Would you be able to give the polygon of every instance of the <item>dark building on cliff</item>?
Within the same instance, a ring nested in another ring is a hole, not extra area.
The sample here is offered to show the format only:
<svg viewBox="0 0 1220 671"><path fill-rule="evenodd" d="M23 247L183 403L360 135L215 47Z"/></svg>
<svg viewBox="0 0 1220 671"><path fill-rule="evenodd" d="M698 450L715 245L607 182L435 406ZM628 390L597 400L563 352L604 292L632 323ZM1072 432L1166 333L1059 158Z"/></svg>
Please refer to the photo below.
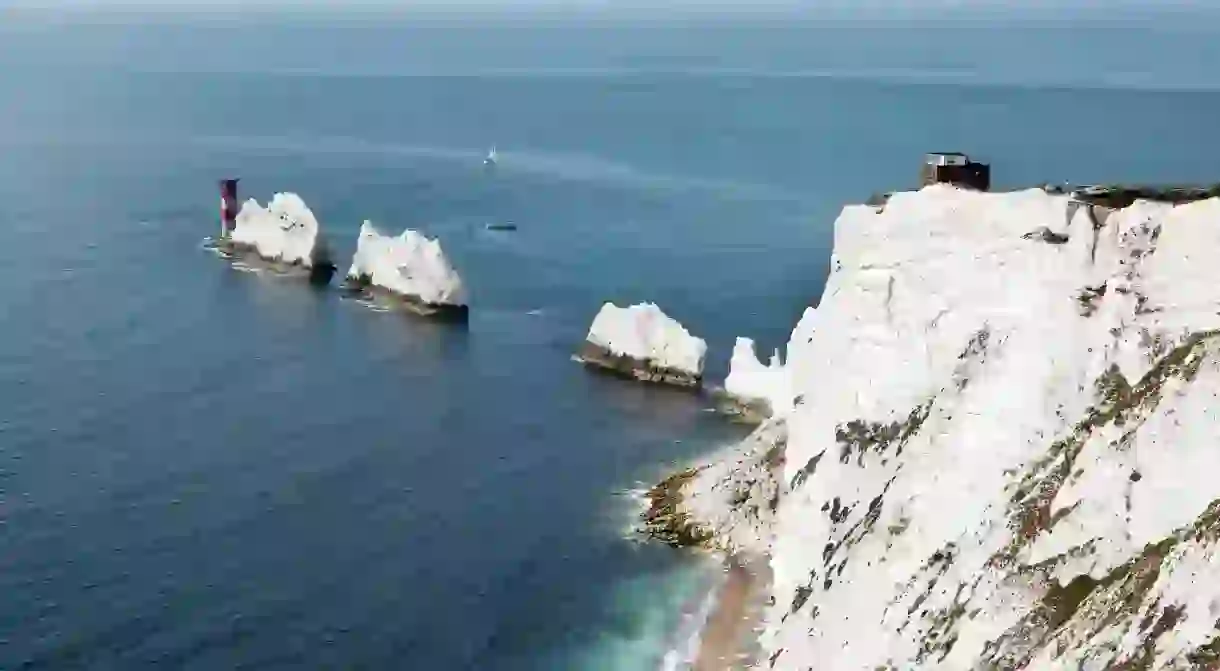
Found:
<svg viewBox="0 0 1220 671"><path fill-rule="evenodd" d="M921 187L937 183L948 183L984 191L990 190L990 165L983 163L973 162L966 154L955 152L934 152L926 155L921 171Z"/></svg>

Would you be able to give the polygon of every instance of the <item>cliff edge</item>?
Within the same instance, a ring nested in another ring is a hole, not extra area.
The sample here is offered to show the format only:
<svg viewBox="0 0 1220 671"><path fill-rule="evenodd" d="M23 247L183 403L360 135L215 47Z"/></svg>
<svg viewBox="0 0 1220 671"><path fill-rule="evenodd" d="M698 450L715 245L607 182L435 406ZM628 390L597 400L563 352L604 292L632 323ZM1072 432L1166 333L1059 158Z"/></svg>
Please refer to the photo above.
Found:
<svg viewBox="0 0 1220 671"><path fill-rule="evenodd" d="M1038 190L991 194L934 184L917 192L894 193L884 207L848 206L836 221L832 269L819 306L807 312L787 348L794 406L758 429L784 434L761 447L759 434L728 458L689 473L667 499L689 542L741 548L745 528L771 563L773 604L767 611L760 668L837 670L882 669L1194 669L1220 666L1220 345L1220 198L1175 205L1138 200L1099 219L1070 196ZM742 490L711 509L696 504L717 480L747 481L769 463L776 482ZM745 509L765 511L726 533L722 519Z"/></svg>

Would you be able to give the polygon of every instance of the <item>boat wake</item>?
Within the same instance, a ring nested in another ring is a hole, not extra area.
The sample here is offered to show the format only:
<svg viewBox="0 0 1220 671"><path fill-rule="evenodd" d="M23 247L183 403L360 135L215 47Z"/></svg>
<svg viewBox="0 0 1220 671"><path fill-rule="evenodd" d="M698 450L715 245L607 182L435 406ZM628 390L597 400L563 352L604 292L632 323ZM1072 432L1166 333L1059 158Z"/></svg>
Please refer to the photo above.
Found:
<svg viewBox="0 0 1220 671"><path fill-rule="evenodd" d="M597 183L621 188L675 191L707 191L726 197L775 201L804 202L808 197L804 194L769 185L735 180L653 172L634 165L592 154L524 149L513 151L511 166L514 172L569 182ZM209 148L237 147L300 155L353 155L392 156L466 164L479 160L480 153L467 148L428 146L378 141L349 136L304 137L268 135L198 135L188 139L191 144ZM499 165L499 159L494 157L495 163L484 165L484 169Z"/></svg>

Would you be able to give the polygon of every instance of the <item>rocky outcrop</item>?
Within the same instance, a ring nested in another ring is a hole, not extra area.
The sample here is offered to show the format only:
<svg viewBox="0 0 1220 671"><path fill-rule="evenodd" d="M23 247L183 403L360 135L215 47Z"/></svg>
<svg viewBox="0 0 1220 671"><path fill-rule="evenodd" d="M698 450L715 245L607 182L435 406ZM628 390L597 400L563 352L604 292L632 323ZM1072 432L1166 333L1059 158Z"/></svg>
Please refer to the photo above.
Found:
<svg viewBox="0 0 1220 671"><path fill-rule="evenodd" d="M791 408L793 399L790 370L781 360L778 349L773 353L767 364L763 364L755 354L755 343L749 338L737 337L731 357L729 373L725 380L723 390L723 403L727 405L729 412L743 418L764 418L787 413Z"/></svg>
<svg viewBox="0 0 1220 671"><path fill-rule="evenodd" d="M262 253L257 246L225 238L215 242L215 248L222 256L231 260L239 260L248 265L267 270L281 275L304 278L311 284L321 287L328 286L337 270L326 244L321 240L314 248L308 262L300 260L285 261L281 258L269 258Z"/></svg>
<svg viewBox="0 0 1220 671"><path fill-rule="evenodd" d="M733 421L748 424L761 424L773 415L771 403L764 399L753 399L738 397L723 388L713 389L711 394L716 410Z"/></svg>
<svg viewBox="0 0 1220 671"><path fill-rule="evenodd" d="M370 222L366 221L362 225L356 251L344 286L348 291L377 298L422 316L466 322L469 312L465 287L462 279L441 248L440 242L409 229L396 236L383 235Z"/></svg>
<svg viewBox="0 0 1220 671"><path fill-rule="evenodd" d="M686 469L669 476L646 493L649 508L640 516L643 522L642 531L653 538L675 547L704 547L713 537L712 533L697 520L692 519L685 503L686 490L698 478L700 473L707 466L700 466Z"/></svg>
<svg viewBox="0 0 1220 671"><path fill-rule="evenodd" d="M784 490L781 477L787 440L787 425L784 419L772 419L764 423L739 444L734 445L700 465L682 470L658 484L647 493L649 507L642 515L642 532L675 547L692 546L761 558L771 552L773 519Z"/></svg>
<svg viewBox="0 0 1220 671"><path fill-rule="evenodd" d="M293 193L276 193L265 209L254 199L247 200L236 215L234 229L216 243L217 249L226 256L263 266L280 273L305 276L314 284L328 284L336 269L328 246L320 231L320 226L313 213L299 196Z"/></svg>
<svg viewBox="0 0 1220 671"><path fill-rule="evenodd" d="M633 357L626 354L613 352L603 346L588 342L584 342L577 355L577 359L587 365L594 366L608 373L621 377L645 382L665 384L682 387L697 388L702 384L702 376L689 371L675 368L659 366L652 360Z"/></svg>
<svg viewBox="0 0 1220 671"><path fill-rule="evenodd" d="M440 321L448 321L464 323L469 321L469 306L465 304L439 303L428 302L417 295L399 293L384 287L374 284L367 273L353 277L349 276L345 278L342 289L350 295L358 296L405 310L414 314Z"/></svg>
<svg viewBox="0 0 1220 671"><path fill-rule="evenodd" d="M596 316L585 340L576 357L578 361L620 376L642 381L694 388L701 386L706 346L705 341L690 334L684 327L653 304L644 303L622 308L606 302Z"/></svg>
<svg viewBox="0 0 1220 671"><path fill-rule="evenodd" d="M1071 239L1067 235L1054 232L1048 226L1042 226L1022 236L1023 239L1040 241L1050 244L1059 245L1066 244Z"/></svg>

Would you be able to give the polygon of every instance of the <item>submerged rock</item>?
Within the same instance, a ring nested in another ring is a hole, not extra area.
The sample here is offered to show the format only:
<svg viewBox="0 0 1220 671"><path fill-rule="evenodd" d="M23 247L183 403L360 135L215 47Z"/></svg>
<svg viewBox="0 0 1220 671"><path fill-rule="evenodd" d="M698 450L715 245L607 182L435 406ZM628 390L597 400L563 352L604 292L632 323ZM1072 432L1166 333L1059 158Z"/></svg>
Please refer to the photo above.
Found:
<svg viewBox="0 0 1220 671"><path fill-rule="evenodd" d="M755 425L763 422L773 416L772 406L766 400L742 398L729 393L723 388L713 389L711 395L716 411L728 417L735 422Z"/></svg>

